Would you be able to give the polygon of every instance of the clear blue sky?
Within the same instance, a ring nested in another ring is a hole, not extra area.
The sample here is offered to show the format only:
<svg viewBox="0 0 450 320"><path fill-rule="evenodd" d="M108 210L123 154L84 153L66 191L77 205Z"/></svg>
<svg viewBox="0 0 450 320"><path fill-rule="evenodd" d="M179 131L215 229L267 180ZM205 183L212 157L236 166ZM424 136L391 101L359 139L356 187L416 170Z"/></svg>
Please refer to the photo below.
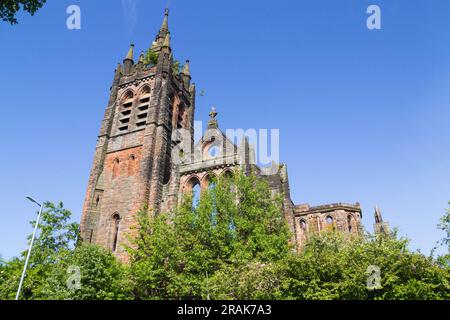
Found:
<svg viewBox="0 0 450 320"><path fill-rule="evenodd" d="M292 199L297 203L323 204L333 202L360 202L363 208L363 220L367 229L372 230L373 206L379 204L386 219L412 240L411 247L427 253L443 235L435 227L450 201L450 4L447 0L426 1L374 0L242 1L172 0L170 23L173 50L178 60L190 59L193 80L207 95L197 98L197 120L207 120L210 106L217 105L221 128L280 128L281 161L288 164ZM24 197L29 194L40 200L63 201L79 220L95 145L116 64L123 59L131 42L135 43L138 51L149 47L160 25L166 0L125 1L136 4L136 12L124 11L123 1L60 0L48 2L36 16L20 15L20 24L15 26L0 22L1 64L0 81L2 122L0 129L1 161L0 172L0 254L8 259L26 248L26 235L32 231L28 221L35 217L34 208ZM66 27L66 7L77 3L82 9L82 30L70 32ZM382 11L382 31L369 31L366 26L368 4L378 4Z"/></svg>

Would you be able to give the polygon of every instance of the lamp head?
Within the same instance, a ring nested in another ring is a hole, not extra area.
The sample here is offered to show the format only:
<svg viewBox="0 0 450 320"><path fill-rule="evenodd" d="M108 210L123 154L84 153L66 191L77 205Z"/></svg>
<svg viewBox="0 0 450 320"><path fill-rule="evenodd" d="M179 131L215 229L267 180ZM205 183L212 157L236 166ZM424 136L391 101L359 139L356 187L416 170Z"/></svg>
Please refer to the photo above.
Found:
<svg viewBox="0 0 450 320"><path fill-rule="evenodd" d="M28 196L25 198L32 202L40 206L42 205L35 200L29 196Z"/></svg>

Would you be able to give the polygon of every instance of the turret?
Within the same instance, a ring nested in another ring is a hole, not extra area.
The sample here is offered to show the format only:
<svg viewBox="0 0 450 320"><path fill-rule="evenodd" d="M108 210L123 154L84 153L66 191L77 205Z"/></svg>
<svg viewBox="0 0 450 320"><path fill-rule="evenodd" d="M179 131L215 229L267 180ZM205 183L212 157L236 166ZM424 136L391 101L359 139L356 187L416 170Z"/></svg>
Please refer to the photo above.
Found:
<svg viewBox="0 0 450 320"><path fill-rule="evenodd" d="M116 69L113 82L113 85L118 85L121 77L122 75L122 66L119 62Z"/></svg>
<svg viewBox="0 0 450 320"><path fill-rule="evenodd" d="M385 222L384 222L382 217L381 212L378 206L375 206L374 218L375 218L374 230L375 234L382 235L389 235L390 232L389 227L389 223Z"/></svg>
<svg viewBox="0 0 450 320"><path fill-rule="evenodd" d="M163 22L161 26L158 34L157 39L165 39L168 32L169 32L168 19L169 13L169 9L167 8L166 7L165 12Z"/></svg>
<svg viewBox="0 0 450 320"><path fill-rule="evenodd" d="M127 55L123 62L124 66L124 73L125 75L129 75L132 71L132 69L134 65L134 44L131 44Z"/></svg>
<svg viewBox="0 0 450 320"><path fill-rule="evenodd" d="M169 53L171 52L170 41L170 35L169 31L166 35L161 49L162 49L163 52L169 52Z"/></svg>
<svg viewBox="0 0 450 320"><path fill-rule="evenodd" d="M190 62L191 61L187 60L186 61L184 68L181 73L181 77L183 81L184 85L187 91L188 89L189 91L191 78L190 73Z"/></svg>

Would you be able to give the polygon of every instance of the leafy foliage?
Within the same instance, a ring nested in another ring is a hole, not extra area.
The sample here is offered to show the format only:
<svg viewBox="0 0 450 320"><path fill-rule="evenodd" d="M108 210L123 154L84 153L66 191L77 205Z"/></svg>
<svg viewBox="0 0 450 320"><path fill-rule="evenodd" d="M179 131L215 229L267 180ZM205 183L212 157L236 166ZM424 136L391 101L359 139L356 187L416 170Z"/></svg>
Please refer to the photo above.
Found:
<svg viewBox="0 0 450 320"><path fill-rule="evenodd" d="M78 233L78 224L70 222L71 212L63 207L62 203L55 205L47 201L38 229L38 233L33 247L27 272L22 291L21 299L75 299L79 300L110 299L124 299L126 290L122 283L124 268L109 251L93 245L77 245ZM13 299L15 295L23 268L26 252L24 252L20 258L16 258L0 268L0 299ZM73 274L69 273L69 267L73 267L80 271L79 287L69 286L68 282ZM36 221L30 222L34 226Z"/></svg>
<svg viewBox="0 0 450 320"><path fill-rule="evenodd" d="M144 65L148 65L153 66L157 64L158 60L159 54L151 49L149 49L146 53L145 57L144 58Z"/></svg>
<svg viewBox="0 0 450 320"><path fill-rule="evenodd" d="M38 234L35 240L31 254L26 276L22 290L22 299L34 299L41 296L41 290L43 285L52 269L61 262L61 260L73 250L78 236L78 224L69 222L71 216L71 212L63 207L63 203L55 204L46 201L44 208L38 230ZM1 284L0 289L0 298L11 298L15 295L24 264L27 251L24 251L20 258L15 258L5 266L7 275ZM32 221L31 224L34 228L36 221ZM31 242L31 234L27 239Z"/></svg>
<svg viewBox="0 0 450 320"><path fill-rule="evenodd" d="M266 263L279 260L287 255L290 249L288 245L289 233L281 209L281 198L277 196L273 198L266 183L252 176L248 177L237 173L233 179L222 178L215 182L215 186L203 192L199 203L192 205L193 195L187 196L182 205L174 215L161 214L149 220L147 213L141 213L139 235L135 242L135 248L129 249L132 259L130 270L130 276L135 297L141 299L203 299L209 296L209 279L222 269L239 268L251 263Z"/></svg>
<svg viewBox="0 0 450 320"><path fill-rule="evenodd" d="M123 299L126 297L124 283L122 282L124 270L123 266L118 262L111 252L97 246L87 244L83 244L76 248L74 252L61 261L59 265L53 269L43 288L43 298L55 300L110 300ZM80 271L79 278L69 272L71 268L75 268ZM73 276L73 282L72 287L68 284ZM76 281L79 281L79 287L75 287Z"/></svg>
<svg viewBox="0 0 450 320"><path fill-rule="evenodd" d="M448 250L449 253L450 251L450 208L443 217L442 217L438 226L438 228L444 232L445 234L444 238L441 240L441 244L447 246Z"/></svg>
<svg viewBox="0 0 450 320"><path fill-rule="evenodd" d="M450 292L450 271L448 267L439 266L432 258L428 258L417 252L410 252L407 248L408 241L404 239L397 239L393 237L383 237L367 235L356 238L345 238L341 234L331 233L312 237L301 254L291 256L284 262L281 285L285 298L290 299L448 299ZM379 267L381 272L381 288L376 290L370 290L367 286L368 275L367 268L372 265Z"/></svg>
<svg viewBox="0 0 450 320"><path fill-rule="evenodd" d="M33 15L45 4L46 0L2 0L0 3L0 19L7 22L11 24L16 24L18 23L16 15L20 10L27 12Z"/></svg>
<svg viewBox="0 0 450 320"><path fill-rule="evenodd" d="M151 49L148 49L144 57L144 65L149 66L153 66L157 65L159 56L159 52L155 51ZM184 67L184 65L178 60L174 60L172 64L172 72L174 75L178 75Z"/></svg>
<svg viewBox="0 0 450 320"><path fill-rule="evenodd" d="M122 299L357 299L365 300L377 299L450 299L450 260L448 255L434 259L408 249L408 241L393 234L389 236L377 236L366 234L350 237L332 230L317 235L311 234L303 249L296 254L288 243L290 235L281 211L282 198L272 195L266 182L237 173L233 178L219 178L194 204L192 195L187 196L176 212L150 217L145 209L140 213L138 235L132 248L127 248L131 256L130 265L121 265L111 252L93 245L76 243L78 226L69 222L70 212L59 205L47 203L32 254L21 299L62 299L89 300ZM0 266L0 299L13 299L24 264L24 254ZM377 266L380 270L380 287L375 289L368 287L368 266ZM81 272L77 287L70 286L73 274L68 272L72 266ZM448 219L443 217L440 227L448 231Z"/></svg>
<svg viewBox="0 0 450 320"><path fill-rule="evenodd" d="M383 238L367 235L355 238L345 237L341 234L331 232L311 237L303 251L298 254L291 254L278 262L265 264L250 264L242 268L230 268L219 271L209 283L212 298L217 299L270 299L333 300L412 299L448 299L450 295L450 271L448 267L442 266L421 254L408 251L406 239ZM381 269L380 279L381 288L372 291L367 285L368 277L367 268L372 265L377 266Z"/></svg>
<svg viewBox="0 0 450 320"><path fill-rule="evenodd" d="M183 70L184 66L179 60L174 60L172 66L172 71L174 75L177 75Z"/></svg>

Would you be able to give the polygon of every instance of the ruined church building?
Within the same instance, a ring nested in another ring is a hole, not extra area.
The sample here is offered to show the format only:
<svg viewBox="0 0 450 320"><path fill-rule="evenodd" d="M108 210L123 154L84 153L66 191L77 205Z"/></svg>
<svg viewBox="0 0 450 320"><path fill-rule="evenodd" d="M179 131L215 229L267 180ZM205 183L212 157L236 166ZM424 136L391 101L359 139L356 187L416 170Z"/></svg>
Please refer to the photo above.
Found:
<svg viewBox="0 0 450 320"><path fill-rule="evenodd" d="M237 168L247 174L251 172L267 180L272 191L283 194L283 213L293 234L293 240L300 249L308 232L319 232L329 227L348 233L360 233L362 212L359 203L354 204L338 203L312 207L307 204L296 205L291 201L286 164L280 164L277 171L266 175L254 162L253 149L245 138L239 146L228 140L219 128L215 110L211 112L206 132L198 143L193 143L196 87L191 81L189 60L181 72L174 72L168 20L169 13L166 9L162 25L151 48L156 61L148 65L142 52L137 62L134 61L134 46L132 45L123 63L117 66L110 94L97 142L82 213L81 234L83 241L100 245L111 250L121 261L127 261L128 257L122 245L128 242L127 236L136 234L137 213L146 204L153 214L172 211L177 205L183 194L199 187L203 190L207 188L211 177L232 174ZM174 134L177 129L187 130L192 138L187 145L190 150L182 150ZM182 154L195 155L180 162L173 159L174 147ZM376 216L376 226L383 226L381 215L377 209ZM212 147L219 152L211 153Z"/></svg>

